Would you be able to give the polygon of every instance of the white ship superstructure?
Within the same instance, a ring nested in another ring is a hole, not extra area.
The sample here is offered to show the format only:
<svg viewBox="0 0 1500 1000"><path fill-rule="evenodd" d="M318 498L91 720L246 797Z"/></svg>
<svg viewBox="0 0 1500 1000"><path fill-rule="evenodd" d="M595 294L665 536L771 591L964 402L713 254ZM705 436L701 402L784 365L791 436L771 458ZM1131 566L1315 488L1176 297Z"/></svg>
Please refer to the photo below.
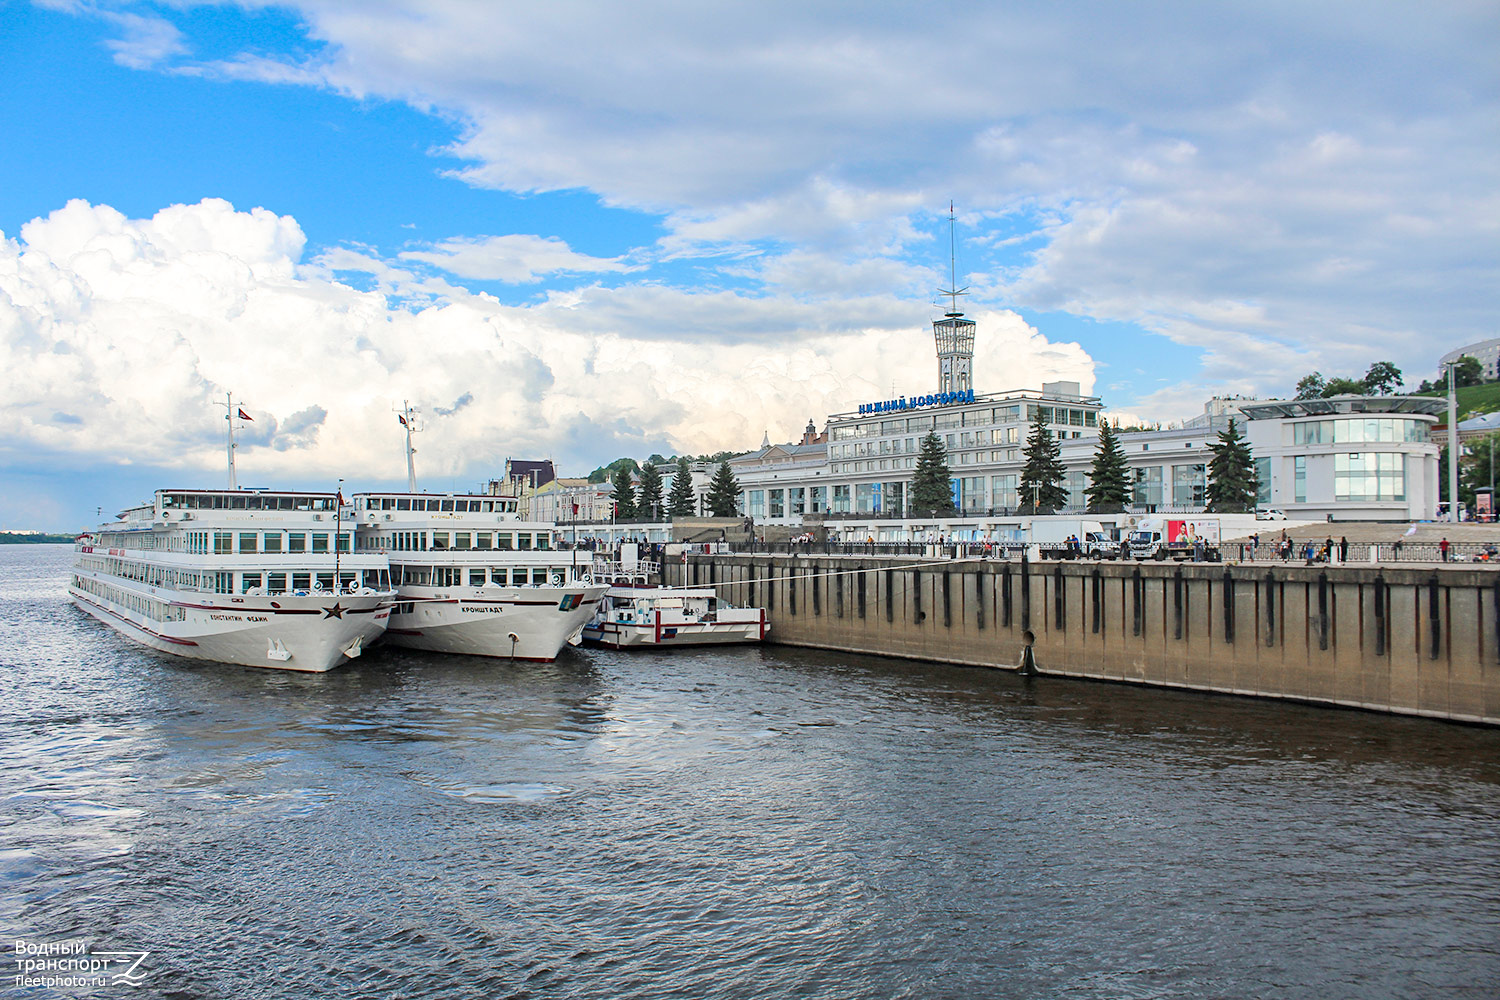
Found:
<svg viewBox="0 0 1500 1000"><path fill-rule="evenodd" d="M326 671L357 655L386 629L393 598L387 560L378 554L353 552L352 510L341 508L337 494L226 489L157 491L152 502L124 511L117 520L79 537L69 591L75 605L137 642L181 656L246 665L316 672Z"/></svg>
<svg viewBox="0 0 1500 1000"><path fill-rule="evenodd" d="M488 495L375 493L354 496L358 553L388 558L398 597L387 634L388 642L420 649L540 661L553 660L593 614L606 588L591 579L589 554L558 549L554 524L519 520L515 498Z"/></svg>

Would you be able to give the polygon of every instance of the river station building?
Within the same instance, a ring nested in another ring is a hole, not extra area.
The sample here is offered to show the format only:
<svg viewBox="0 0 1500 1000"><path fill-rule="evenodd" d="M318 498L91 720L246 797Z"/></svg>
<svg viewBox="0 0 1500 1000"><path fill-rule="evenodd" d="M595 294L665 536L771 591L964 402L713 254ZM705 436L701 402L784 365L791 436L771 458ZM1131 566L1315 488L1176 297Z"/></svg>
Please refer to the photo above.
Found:
<svg viewBox="0 0 1500 1000"><path fill-rule="evenodd" d="M796 526L817 520L835 537L900 541L942 533L959 538L1005 537L1021 528L1019 485L1026 439L1037 411L1061 445L1069 503L1060 513L1082 514L1104 408L1100 397L1081 394L1079 382L1060 381L993 394L975 394L971 381L975 323L952 311L933 324L939 363L938 392L867 403L828 417L826 435L818 435L811 420L800 444L770 445L730 461L741 487L740 512L760 525ZM1328 399L1289 401L1215 398L1207 403L1203 414L1175 428L1118 434L1134 480L1132 503L1125 514L1095 516L1107 525L1122 526L1147 513L1201 513L1206 503L1210 449L1232 418L1238 422L1255 458L1262 506L1282 510L1291 519L1408 521L1432 518L1437 504L1438 450L1431 433L1446 402L1431 397L1345 396ZM933 512L910 509L909 489L921 441L931 431L944 443L957 514L938 519Z"/></svg>

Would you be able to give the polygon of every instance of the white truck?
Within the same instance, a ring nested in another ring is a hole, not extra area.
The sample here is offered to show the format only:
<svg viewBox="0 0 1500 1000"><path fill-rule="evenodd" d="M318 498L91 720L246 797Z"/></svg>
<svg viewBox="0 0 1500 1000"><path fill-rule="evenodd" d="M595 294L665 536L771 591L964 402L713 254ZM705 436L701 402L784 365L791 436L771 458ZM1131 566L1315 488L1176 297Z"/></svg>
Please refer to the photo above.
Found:
<svg viewBox="0 0 1500 1000"><path fill-rule="evenodd" d="M1154 559L1160 562L1169 558L1177 561L1199 559L1211 562L1220 562L1220 522L1217 518L1193 517L1148 517L1140 520L1127 537L1128 557L1138 560Z"/></svg>
<svg viewBox="0 0 1500 1000"><path fill-rule="evenodd" d="M1027 536L1027 542L1038 546L1041 559L1064 559L1082 558L1100 559L1114 559L1120 555L1120 546L1098 521L1082 519L1037 517L1032 520ZM1070 543L1070 539L1077 539L1076 546Z"/></svg>

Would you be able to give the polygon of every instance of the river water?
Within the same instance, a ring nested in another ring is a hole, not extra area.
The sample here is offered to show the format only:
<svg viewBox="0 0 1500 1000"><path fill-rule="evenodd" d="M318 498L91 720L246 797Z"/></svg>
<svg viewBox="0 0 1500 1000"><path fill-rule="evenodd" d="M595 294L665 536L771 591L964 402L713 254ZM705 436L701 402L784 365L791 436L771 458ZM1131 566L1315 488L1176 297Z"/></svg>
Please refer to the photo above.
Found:
<svg viewBox="0 0 1500 1000"><path fill-rule="evenodd" d="M17 996L326 997L1326 998L1493 997L1500 993L1500 731L1307 707L770 647L665 655L580 651L545 666L375 649L344 669L320 677L181 661L136 647L65 603L66 547L0 546L0 924L7 966L0 990ZM95 950L146 951L143 985L23 990L12 984L12 941L88 940Z"/></svg>

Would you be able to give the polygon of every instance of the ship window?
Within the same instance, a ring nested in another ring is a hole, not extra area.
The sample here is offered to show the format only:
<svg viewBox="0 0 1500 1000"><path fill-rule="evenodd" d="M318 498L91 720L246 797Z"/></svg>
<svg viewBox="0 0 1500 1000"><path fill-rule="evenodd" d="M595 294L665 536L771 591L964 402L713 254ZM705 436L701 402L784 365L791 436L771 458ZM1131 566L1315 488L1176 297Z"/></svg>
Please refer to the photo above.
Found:
<svg viewBox="0 0 1500 1000"><path fill-rule="evenodd" d="M298 532L294 532L287 535L287 551L291 553L300 553L306 551L306 534Z"/></svg>
<svg viewBox="0 0 1500 1000"><path fill-rule="evenodd" d="M214 532L214 553L219 554L225 554L232 553L233 549L233 534L229 532Z"/></svg>
<svg viewBox="0 0 1500 1000"><path fill-rule="evenodd" d="M496 539L496 548L499 550L510 550L514 548L512 532L498 532L495 537Z"/></svg>
<svg viewBox="0 0 1500 1000"><path fill-rule="evenodd" d="M551 546L551 537L550 533L540 532L536 536L536 548L539 550L550 550Z"/></svg>
<svg viewBox="0 0 1500 1000"><path fill-rule="evenodd" d="M468 532L455 532L453 538L453 548L460 550L467 550L471 548L472 535Z"/></svg>
<svg viewBox="0 0 1500 1000"><path fill-rule="evenodd" d="M469 572L469 586L479 587L484 585L486 576L485 569L471 569Z"/></svg>
<svg viewBox="0 0 1500 1000"><path fill-rule="evenodd" d="M329 537L327 533L317 532L312 534L311 553L328 553Z"/></svg>
<svg viewBox="0 0 1500 1000"><path fill-rule="evenodd" d="M482 550L488 550L493 548L493 537L492 533L486 532L478 532L475 537L475 548Z"/></svg>
<svg viewBox="0 0 1500 1000"><path fill-rule="evenodd" d="M490 570L490 578L493 583L500 586L505 586L508 582L506 569L500 568L492 568Z"/></svg>
<svg viewBox="0 0 1500 1000"><path fill-rule="evenodd" d="M350 533L345 532L337 534L337 541L338 551L344 553L351 553L352 537Z"/></svg>
<svg viewBox="0 0 1500 1000"><path fill-rule="evenodd" d="M442 511L449 512L453 511L454 508L452 500L443 500L441 503L441 507Z"/></svg>
<svg viewBox="0 0 1500 1000"><path fill-rule="evenodd" d="M239 552L243 554L253 554L257 552L258 548L258 541L257 534L253 532L239 533Z"/></svg>
<svg viewBox="0 0 1500 1000"><path fill-rule="evenodd" d="M532 549L532 534L528 532L517 532L517 549L523 551L528 551Z"/></svg>
<svg viewBox="0 0 1500 1000"><path fill-rule="evenodd" d="M317 588L324 590L333 590L333 572L318 572L315 577Z"/></svg>
<svg viewBox="0 0 1500 1000"><path fill-rule="evenodd" d="M395 509L395 505L396 501L392 498L381 498L381 509L389 511Z"/></svg>
<svg viewBox="0 0 1500 1000"><path fill-rule="evenodd" d="M494 506L493 501L481 501L480 503L482 512L488 513L493 512L493 508Z"/></svg>
<svg viewBox="0 0 1500 1000"><path fill-rule="evenodd" d="M268 532L264 535L263 546L264 553L280 553L282 550L282 535L278 532Z"/></svg>
<svg viewBox="0 0 1500 1000"><path fill-rule="evenodd" d="M267 589L269 593L274 594L284 593L286 589L286 573L269 573L267 576Z"/></svg>
<svg viewBox="0 0 1500 1000"><path fill-rule="evenodd" d="M241 581L241 593L248 593L251 589L261 588L263 579L261 573L243 573Z"/></svg>
<svg viewBox="0 0 1500 1000"><path fill-rule="evenodd" d="M431 548L434 550L446 550L449 546L449 532L432 532Z"/></svg>
<svg viewBox="0 0 1500 1000"><path fill-rule="evenodd" d="M537 568L532 570L531 576L533 585L546 585L548 581L548 571L544 568Z"/></svg>
<svg viewBox="0 0 1500 1000"><path fill-rule="evenodd" d="M311 577L310 573L303 572L301 573L293 573L291 577L293 590L306 590L310 589L310 585Z"/></svg>
<svg viewBox="0 0 1500 1000"><path fill-rule="evenodd" d="M396 510L401 511L409 511L412 507L412 501L409 499L398 499L396 502Z"/></svg>

